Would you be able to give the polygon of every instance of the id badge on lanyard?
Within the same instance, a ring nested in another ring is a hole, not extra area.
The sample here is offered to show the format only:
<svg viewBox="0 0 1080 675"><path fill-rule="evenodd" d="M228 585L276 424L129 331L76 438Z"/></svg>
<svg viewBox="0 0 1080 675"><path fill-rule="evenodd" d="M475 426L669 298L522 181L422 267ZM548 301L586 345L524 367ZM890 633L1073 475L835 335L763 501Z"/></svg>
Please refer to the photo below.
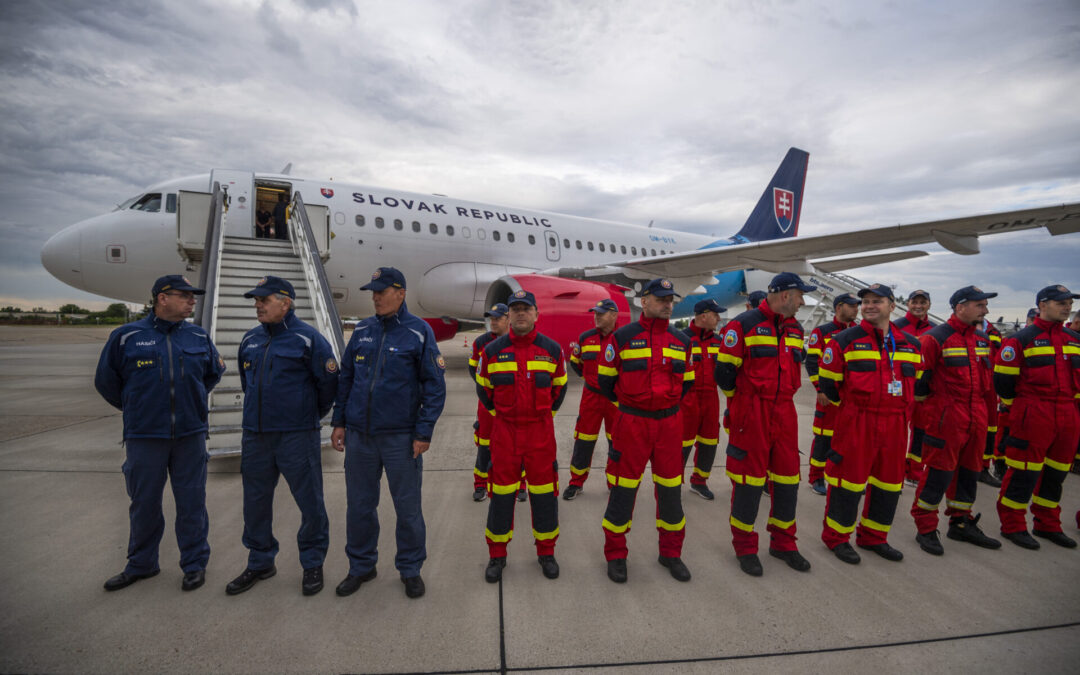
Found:
<svg viewBox="0 0 1080 675"><path fill-rule="evenodd" d="M894 396L903 396L903 384L901 380L895 379L894 362L894 356L896 349L896 343L890 327L888 338L890 349L888 352L889 370L889 374L892 379L887 386L887 394Z"/></svg>

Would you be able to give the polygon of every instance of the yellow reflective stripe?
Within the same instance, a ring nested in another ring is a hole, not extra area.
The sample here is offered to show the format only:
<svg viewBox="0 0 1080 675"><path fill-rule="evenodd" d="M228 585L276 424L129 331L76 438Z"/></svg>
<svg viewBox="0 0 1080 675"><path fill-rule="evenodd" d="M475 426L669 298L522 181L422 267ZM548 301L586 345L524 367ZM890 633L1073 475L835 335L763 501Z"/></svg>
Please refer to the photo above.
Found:
<svg viewBox="0 0 1080 675"><path fill-rule="evenodd" d="M556 369L556 364L551 362L541 361L527 361L527 371L545 371L550 373L554 373Z"/></svg>
<svg viewBox="0 0 1080 675"><path fill-rule="evenodd" d="M990 433L995 433L999 430L997 426L989 426L988 424L987 431Z"/></svg>
<svg viewBox="0 0 1080 675"><path fill-rule="evenodd" d="M474 468L474 475L480 478L486 478L488 477L488 473L479 470Z"/></svg>
<svg viewBox="0 0 1080 675"><path fill-rule="evenodd" d="M844 357L845 361L860 360L881 360L881 356L880 352L873 350L854 350L849 352L844 352Z"/></svg>
<svg viewBox="0 0 1080 675"><path fill-rule="evenodd" d="M918 364L922 362L921 355L920 353L896 352L893 356L893 362L900 362L905 361Z"/></svg>
<svg viewBox="0 0 1080 675"><path fill-rule="evenodd" d="M999 498L1000 503L1004 506L1011 509L1024 511L1027 509L1027 504L1015 501L1001 495Z"/></svg>
<svg viewBox="0 0 1080 675"><path fill-rule="evenodd" d="M616 486L631 488L635 489L639 487L640 479L634 479L626 477L620 477L607 472L606 476L609 484Z"/></svg>
<svg viewBox="0 0 1080 675"><path fill-rule="evenodd" d="M686 361L686 352L680 351L666 347L662 348L662 356L666 358L671 358L675 360Z"/></svg>
<svg viewBox="0 0 1080 675"><path fill-rule="evenodd" d="M819 378L819 374L814 374L809 377L810 381L814 383L818 382Z"/></svg>
<svg viewBox="0 0 1080 675"><path fill-rule="evenodd" d="M1006 375L1020 375L1020 367L1012 367L1001 365L995 365L994 372Z"/></svg>
<svg viewBox="0 0 1080 675"><path fill-rule="evenodd" d="M810 465L816 467L823 468L827 465L826 461L819 460L811 457L809 461Z"/></svg>
<svg viewBox="0 0 1080 675"><path fill-rule="evenodd" d="M489 362L487 366L487 372L490 374L500 372L517 372L517 361L509 361L507 362Z"/></svg>
<svg viewBox="0 0 1080 675"><path fill-rule="evenodd" d="M773 517L769 517L767 523L767 524L782 529L787 529L795 525L795 520L787 521L781 521Z"/></svg>
<svg viewBox="0 0 1080 675"><path fill-rule="evenodd" d="M685 382L690 381L694 381L696 378L695 372L693 369L689 369L684 372L683 381Z"/></svg>
<svg viewBox="0 0 1080 675"><path fill-rule="evenodd" d="M1080 347L1073 345L1063 345L1063 354L1071 354L1080 355Z"/></svg>
<svg viewBox="0 0 1080 675"><path fill-rule="evenodd" d="M854 492L861 492L866 488L866 483L854 483L825 474L826 481L831 485L835 487L839 487Z"/></svg>
<svg viewBox="0 0 1080 675"><path fill-rule="evenodd" d="M632 520L623 525L619 526L612 523L607 519L605 517L602 522L602 528L617 534L626 532L631 526Z"/></svg>
<svg viewBox="0 0 1080 675"><path fill-rule="evenodd" d="M794 337L784 337L784 344L789 347L802 348L803 346L803 342L801 339Z"/></svg>
<svg viewBox="0 0 1080 675"><path fill-rule="evenodd" d="M500 543L504 543L508 542L512 539L513 533L512 528L507 534L493 534L490 530L485 528L486 537L493 542Z"/></svg>
<svg viewBox="0 0 1080 675"><path fill-rule="evenodd" d="M717 362L729 363L737 367L741 367L743 360L742 358L723 352L719 352L717 355Z"/></svg>
<svg viewBox="0 0 1080 675"><path fill-rule="evenodd" d="M575 431L575 439L587 441L594 441L598 440L599 434L589 434Z"/></svg>
<svg viewBox="0 0 1080 675"><path fill-rule="evenodd" d="M714 355L719 353L720 352L720 348L716 346L711 346L707 348L707 353L712 354Z"/></svg>
<svg viewBox="0 0 1080 675"><path fill-rule="evenodd" d="M692 447L695 441L692 437L691 439L684 440L682 443L683 448Z"/></svg>
<svg viewBox="0 0 1080 675"><path fill-rule="evenodd" d="M700 346L693 346L691 350L692 355L693 354L703 354L702 350Z"/></svg>
<svg viewBox="0 0 1080 675"><path fill-rule="evenodd" d="M582 363L580 358L575 354L571 354L570 361L574 364L580 364Z"/></svg>
<svg viewBox="0 0 1080 675"><path fill-rule="evenodd" d="M596 344L597 345L586 345L582 346L580 351L583 353L594 352L600 352L600 345Z"/></svg>
<svg viewBox="0 0 1080 675"><path fill-rule="evenodd" d="M920 498L916 503L918 507L924 510L931 511L937 511L939 507L939 503L932 504L927 502Z"/></svg>
<svg viewBox="0 0 1080 675"><path fill-rule="evenodd" d="M552 386L561 386L567 384L567 375L564 375L556 377L552 379Z"/></svg>
<svg viewBox="0 0 1080 675"><path fill-rule="evenodd" d="M673 523L668 523L658 518L656 521L657 528L669 531L679 531L685 528L686 521L685 516L680 522L672 524Z"/></svg>
<svg viewBox="0 0 1080 675"><path fill-rule="evenodd" d="M798 485L800 478L799 474L793 475L780 475L770 471L768 474L769 479L775 483L784 484Z"/></svg>
<svg viewBox="0 0 1080 675"><path fill-rule="evenodd" d="M758 477L749 476L741 474L735 474L730 471L726 471L726 475L732 480L737 483L755 486L764 486L766 479L764 476Z"/></svg>
<svg viewBox="0 0 1080 675"><path fill-rule="evenodd" d="M677 487L682 484L682 474L672 478L666 478L658 476L654 474L653 477L653 481L658 484L667 487Z"/></svg>
<svg viewBox="0 0 1080 675"><path fill-rule="evenodd" d="M1014 400L1013 398L1000 398L1001 402L1006 406L1010 406L1013 404Z"/></svg>
<svg viewBox="0 0 1080 675"><path fill-rule="evenodd" d="M583 469L579 469L571 465L570 468L571 473L580 476L587 475L590 470L589 466Z"/></svg>
<svg viewBox="0 0 1080 675"><path fill-rule="evenodd" d="M838 382L844 380L844 375L841 373L835 372L825 369L819 369L819 376L828 379Z"/></svg>
<svg viewBox="0 0 1080 675"><path fill-rule="evenodd" d="M1051 501L1035 495L1032 499L1032 504L1040 506L1049 509L1053 509L1059 506L1059 502Z"/></svg>
<svg viewBox="0 0 1080 675"><path fill-rule="evenodd" d="M754 335L750 336L744 337L744 343L748 346L766 345L769 346L778 346L778 339L774 336L763 336Z"/></svg>
<svg viewBox="0 0 1080 675"><path fill-rule="evenodd" d="M734 393L734 389L730 390L722 389L720 390L724 393L725 397L729 398L733 397Z"/></svg>
<svg viewBox="0 0 1080 675"><path fill-rule="evenodd" d="M614 377L618 375L617 369L607 366L598 366L598 375Z"/></svg>
<svg viewBox="0 0 1080 675"><path fill-rule="evenodd" d="M988 356L991 350L987 347L977 347L975 350L977 356Z"/></svg>
<svg viewBox="0 0 1080 675"><path fill-rule="evenodd" d="M917 463L921 463L922 462L922 458L910 452L906 453L906 458L909 459L916 461Z"/></svg>
<svg viewBox="0 0 1080 675"><path fill-rule="evenodd" d="M855 525L847 526L843 526L831 518L826 517L826 525L836 531L842 534L849 534L855 530Z"/></svg>
<svg viewBox="0 0 1080 675"><path fill-rule="evenodd" d="M486 438L477 438L476 444L480 445L481 446L490 446L490 439Z"/></svg>
<svg viewBox="0 0 1080 675"><path fill-rule="evenodd" d="M969 502L963 502L952 500L946 500L947 506L951 508L962 510L971 510L973 503Z"/></svg>
<svg viewBox="0 0 1080 675"><path fill-rule="evenodd" d="M733 516L729 516L729 521L730 525L746 532L753 533L753 524L747 524L740 521Z"/></svg>
<svg viewBox="0 0 1080 675"><path fill-rule="evenodd" d="M533 534L535 539L540 541L553 539L559 536L559 529L557 526L554 531L548 532L540 532L533 528Z"/></svg>
<svg viewBox="0 0 1080 675"><path fill-rule="evenodd" d="M819 427L814 426L812 429L813 434L828 437L832 437L834 434L834 430L830 429L823 429Z"/></svg>
<svg viewBox="0 0 1080 675"><path fill-rule="evenodd" d="M892 526L879 523L864 516L860 521L863 526L874 530L888 533Z"/></svg>
<svg viewBox="0 0 1080 675"><path fill-rule="evenodd" d="M553 493L555 485L552 481L552 483L538 485L528 484L527 487L529 493L534 494L542 494Z"/></svg>
<svg viewBox="0 0 1080 675"><path fill-rule="evenodd" d="M942 356L950 357L957 356L968 356L967 348L947 348L942 350Z"/></svg>
<svg viewBox="0 0 1080 675"><path fill-rule="evenodd" d="M901 492L902 483L887 483L882 481L874 476L870 476L868 479L869 484L880 489L893 492Z"/></svg>
<svg viewBox="0 0 1080 675"><path fill-rule="evenodd" d="M818 347L814 347L807 350L807 355L811 355L821 357L823 353L822 349Z"/></svg>
<svg viewBox="0 0 1080 675"><path fill-rule="evenodd" d="M518 490L519 486L519 482L515 482L515 483L503 485L497 484L492 484L491 489L494 494L515 494Z"/></svg>
<svg viewBox="0 0 1080 675"><path fill-rule="evenodd" d="M1026 357L1044 355L1055 355L1057 350L1052 346L1045 346L1043 347L1031 347L1024 350L1022 354Z"/></svg>
<svg viewBox="0 0 1080 675"><path fill-rule="evenodd" d="M483 387L488 388L492 388L492 386L489 379L483 377L477 374L476 378L476 382Z"/></svg>
<svg viewBox="0 0 1080 675"><path fill-rule="evenodd" d="M715 445L718 444L718 438L708 438L698 435L696 438L697 442L702 443Z"/></svg>
<svg viewBox="0 0 1080 675"><path fill-rule="evenodd" d="M1031 471L1041 471L1043 467L1043 462L1026 462L1009 458L1006 458L1006 463L1008 466L1018 470Z"/></svg>
<svg viewBox="0 0 1080 675"><path fill-rule="evenodd" d="M1049 458L1045 458L1045 465L1056 470L1064 472L1069 472L1071 469L1071 463L1066 463L1058 462Z"/></svg>
<svg viewBox="0 0 1080 675"><path fill-rule="evenodd" d="M710 476L711 472L705 471L695 467L693 471L694 474L706 479Z"/></svg>
<svg viewBox="0 0 1080 675"><path fill-rule="evenodd" d="M470 357L468 361L469 366L474 367L478 364L478 360L474 358Z"/></svg>
<svg viewBox="0 0 1080 675"><path fill-rule="evenodd" d="M626 349L620 351L619 355L621 359L649 358L652 352L651 348L647 347L646 348Z"/></svg>

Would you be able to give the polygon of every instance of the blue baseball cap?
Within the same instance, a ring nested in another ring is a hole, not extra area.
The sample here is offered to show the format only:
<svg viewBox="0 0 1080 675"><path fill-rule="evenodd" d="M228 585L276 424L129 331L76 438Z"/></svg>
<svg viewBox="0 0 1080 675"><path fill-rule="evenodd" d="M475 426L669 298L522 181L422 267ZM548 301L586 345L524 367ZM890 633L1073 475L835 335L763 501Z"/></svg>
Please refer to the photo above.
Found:
<svg viewBox="0 0 1080 675"><path fill-rule="evenodd" d="M895 301L895 299L892 288L887 285L879 283L873 283L869 287L859 290L857 294L859 298L863 298L867 294L873 294Z"/></svg>
<svg viewBox="0 0 1080 675"><path fill-rule="evenodd" d="M766 299L767 295L765 291L760 290L756 290L749 293L747 301L752 307L757 307L760 303Z"/></svg>
<svg viewBox="0 0 1080 675"><path fill-rule="evenodd" d="M1030 320L1040 315L1040 311L1036 308L1032 308L1027 311L1026 319Z"/></svg>
<svg viewBox="0 0 1080 675"><path fill-rule="evenodd" d="M817 290L817 287L805 283L796 273L784 272L775 276L770 283L768 290L772 293L795 289L804 292L811 292Z"/></svg>
<svg viewBox="0 0 1080 675"><path fill-rule="evenodd" d="M1080 298L1080 294L1074 294L1062 285L1058 284L1045 287L1038 292L1036 296L1036 304L1050 300L1063 300Z"/></svg>
<svg viewBox="0 0 1080 675"><path fill-rule="evenodd" d="M506 305L509 307L515 304L525 304L533 307L537 307L536 300L534 294L525 290L518 290L510 295L507 299Z"/></svg>
<svg viewBox="0 0 1080 675"><path fill-rule="evenodd" d="M833 302L833 308L835 308L842 303L845 303L851 305L859 305L860 303L859 299L849 293L844 293L834 297Z"/></svg>
<svg viewBox="0 0 1080 675"><path fill-rule="evenodd" d="M641 292L641 297L652 295L655 297L663 297L672 296L681 297L676 294L670 281L666 279L657 278L649 282Z"/></svg>
<svg viewBox="0 0 1080 675"><path fill-rule="evenodd" d="M922 289L918 289L911 292L907 297L907 302L909 302L913 299L920 296L924 298L929 302L931 302L931 298L928 292Z"/></svg>
<svg viewBox="0 0 1080 675"><path fill-rule="evenodd" d="M360 288L360 290L364 290L381 291L392 286L397 288L406 289L406 284L405 279L402 273L394 267L379 267L374 274L370 282Z"/></svg>
<svg viewBox="0 0 1080 675"><path fill-rule="evenodd" d="M953 309L959 304L970 301L977 301L997 297L998 293L994 292L986 293L977 287L972 285L960 289L953 293L950 299L950 305Z"/></svg>
<svg viewBox="0 0 1080 675"><path fill-rule="evenodd" d="M484 317L488 317L499 318L507 315L509 310L506 304L502 303L496 303L488 310L484 312Z"/></svg>
<svg viewBox="0 0 1080 675"><path fill-rule="evenodd" d="M694 307L694 314L696 315L711 311L720 314L727 310L718 304L716 300L711 298L703 300L697 302Z"/></svg>
<svg viewBox="0 0 1080 675"><path fill-rule="evenodd" d="M205 290L194 287L183 275L166 275L156 280L152 288L152 296L156 297L157 294L167 291L189 291L197 295L205 294Z"/></svg>
<svg viewBox="0 0 1080 675"><path fill-rule="evenodd" d="M275 294L275 293L283 295L292 299L296 298L295 290L290 282L277 276L267 275L262 278L256 285L254 289L244 293L244 298L263 297Z"/></svg>
<svg viewBox="0 0 1080 675"><path fill-rule="evenodd" d="M611 298L606 298L596 303L596 305L590 308L588 312L602 313L611 312L618 312L618 306Z"/></svg>

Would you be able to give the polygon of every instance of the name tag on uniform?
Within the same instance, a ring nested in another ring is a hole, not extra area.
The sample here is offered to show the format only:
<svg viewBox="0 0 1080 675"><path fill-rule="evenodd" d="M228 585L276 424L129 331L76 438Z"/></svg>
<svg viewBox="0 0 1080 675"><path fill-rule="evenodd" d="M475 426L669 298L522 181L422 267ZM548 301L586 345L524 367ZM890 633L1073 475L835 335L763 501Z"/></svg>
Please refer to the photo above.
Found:
<svg viewBox="0 0 1080 675"><path fill-rule="evenodd" d="M887 391L890 395L897 396L902 396L902 381L896 380L892 380L887 386Z"/></svg>

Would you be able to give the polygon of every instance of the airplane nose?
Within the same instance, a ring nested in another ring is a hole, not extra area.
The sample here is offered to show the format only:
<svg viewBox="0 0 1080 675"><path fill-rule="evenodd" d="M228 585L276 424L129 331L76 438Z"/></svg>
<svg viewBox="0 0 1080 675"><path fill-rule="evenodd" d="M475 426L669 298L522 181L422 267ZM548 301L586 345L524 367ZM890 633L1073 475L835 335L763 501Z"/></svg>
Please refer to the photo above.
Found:
<svg viewBox="0 0 1080 675"><path fill-rule="evenodd" d="M46 270L56 278L71 286L78 288L83 287L83 275L81 267L81 236L78 226L71 226L62 230L53 236L46 242L41 251L41 261Z"/></svg>

